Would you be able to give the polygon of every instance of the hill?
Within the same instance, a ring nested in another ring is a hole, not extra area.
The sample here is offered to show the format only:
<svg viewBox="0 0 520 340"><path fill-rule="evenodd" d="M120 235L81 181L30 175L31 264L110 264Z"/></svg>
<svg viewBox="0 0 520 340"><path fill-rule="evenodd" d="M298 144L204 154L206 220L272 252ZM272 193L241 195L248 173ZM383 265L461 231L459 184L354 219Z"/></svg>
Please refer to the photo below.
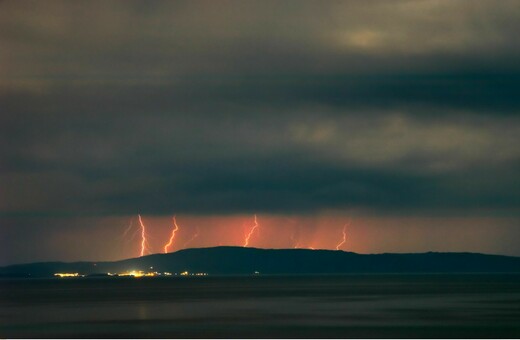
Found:
<svg viewBox="0 0 520 340"><path fill-rule="evenodd" d="M269 275L340 274L355 273L477 273L520 272L520 257L516 257L473 253L438 253L434 252L403 254L360 254L342 251L295 249L265 249L234 247L189 248L166 254L156 254L113 262L76 262L72 263L50 262L22 264L0 267L0 277L49 277L58 272L76 272L87 275L106 273L116 273L133 270L179 273L184 271L195 272L203 272L213 275L252 275L255 271Z"/></svg>

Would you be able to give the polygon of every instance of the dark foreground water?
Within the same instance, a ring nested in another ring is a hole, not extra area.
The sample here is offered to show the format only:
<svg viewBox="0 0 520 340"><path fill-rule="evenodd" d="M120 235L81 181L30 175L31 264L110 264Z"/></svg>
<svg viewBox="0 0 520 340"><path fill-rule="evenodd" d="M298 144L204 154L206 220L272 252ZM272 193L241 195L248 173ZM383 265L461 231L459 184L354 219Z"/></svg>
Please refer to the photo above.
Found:
<svg viewBox="0 0 520 340"><path fill-rule="evenodd" d="M520 338L520 275L496 275L353 275L337 277L211 277L183 278L4 280L0 281L0 337L169 337L279 337L320 338L377 337L469 337Z"/></svg>

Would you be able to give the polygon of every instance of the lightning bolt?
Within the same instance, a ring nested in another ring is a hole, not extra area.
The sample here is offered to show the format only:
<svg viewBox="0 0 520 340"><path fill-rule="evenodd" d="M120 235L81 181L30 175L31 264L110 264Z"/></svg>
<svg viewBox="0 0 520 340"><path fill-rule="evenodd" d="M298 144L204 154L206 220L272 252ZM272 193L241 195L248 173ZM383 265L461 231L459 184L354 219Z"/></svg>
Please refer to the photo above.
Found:
<svg viewBox="0 0 520 340"><path fill-rule="evenodd" d="M293 232L291 235L291 242L292 240L294 245L293 247L294 249L299 248L300 244L300 237L301 239L300 232L300 228L298 225L297 228L293 230Z"/></svg>
<svg viewBox="0 0 520 340"><path fill-rule="evenodd" d="M198 225L196 228L196 233L186 242L185 243L183 246L183 248L187 248L185 247L189 244L195 239L199 236L200 231Z"/></svg>
<svg viewBox="0 0 520 340"><path fill-rule="evenodd" d="M248 234L245 238L245 241L243 247L247 247L249 243L251 237L254 232L259 226L257 221L257 217L255 213L254 218L254 225Z"/></svg>
<svg viewBox="0 0 520 340"><path fill-rule="evenodd" d="M132 218L129 225L126 229L122 235L122 238L125 239L125 242L128 243L134 240L136 236L140 231L140 228L136 228L134 231L134 218ZM127 237L132 230L133 230L133 232L130 237Z"/></svg>
<svg viewBox="0 0 520 340"><path fill-rule="evenodd" d="M130 223L126 230L124 232L122 236L122 238L124 238L132 228L133 226L133 222L134 218L133 217L130 221Z"/></svg>
<svg viewBox="0 0 520 340"><path fill-rule="evenodd" d="M127 242L130 242L134 240L136 236L140 231L140 229L136 229L132 235Z"/></svg>
<svg viewBox="0 0 520 340"><path fill-rule="evenodd" d="M140 256L143 256L145 252L147 249L146 229L144 224L142 220L142 218L140 214L138 214L138 217L141 229L141 249Z"/></svg>
<svg viewBox="0 0 520 340"><path fill-rule="evenodd" d="M298 248L300 243L299 240L296 239L295 234L294 232L290 237L290 238L294 245L293 247L294 249Z"/></svg>
<svg viewBox="0 0 520 340"><path fill-rule="evenodd" d="M172 231L172 233L168 243L164 246L164 253L168 253L168 249L172 244L175 237L175 233L179 230L179 226L177 225L175 216L173 216L173 224L174 228Z"/></svg>
<svg viewBox="0 0 520 340"><path fill-rule="evenodd" d="M340 248L346 241L346 228L350 223L350 222L346 224L345 224L342 231L342 235L343 237L341 242L336 246L336 250L340 250Z"/></svg>

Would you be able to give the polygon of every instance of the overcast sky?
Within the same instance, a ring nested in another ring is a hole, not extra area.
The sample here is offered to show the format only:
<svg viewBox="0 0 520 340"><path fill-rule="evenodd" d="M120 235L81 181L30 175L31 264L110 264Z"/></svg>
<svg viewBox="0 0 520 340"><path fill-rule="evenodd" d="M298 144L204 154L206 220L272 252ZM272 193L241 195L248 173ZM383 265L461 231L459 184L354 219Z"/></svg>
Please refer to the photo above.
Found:
<svg viewBox="0 0 520 340"><path fill-rule="evenodd" d="M132 246L111 248L109 240L138 212L152 219L168 219L174 214L212 222L255 214L270 216L272 228L285 229L284 218L301 219L306 228L325 231L335 215L341 228L345 219L355 218L353 230L403 239L412 229L415 241L389 246L380 242L369 246L352 243L345 250L374 251L466 250L520 255L520 244L512 241L520 235L520 47L520 7L517 1L420 1L73 1L21 1L0 1L0 220L1 264L24 261L122 258L136 253ZM105 237L106 245L86 246L84 236ZM437 219L457 230L436 225ZM476 238L473 230L486 221ZM442 240L450 239L450 247L443 247Z"/></svg>

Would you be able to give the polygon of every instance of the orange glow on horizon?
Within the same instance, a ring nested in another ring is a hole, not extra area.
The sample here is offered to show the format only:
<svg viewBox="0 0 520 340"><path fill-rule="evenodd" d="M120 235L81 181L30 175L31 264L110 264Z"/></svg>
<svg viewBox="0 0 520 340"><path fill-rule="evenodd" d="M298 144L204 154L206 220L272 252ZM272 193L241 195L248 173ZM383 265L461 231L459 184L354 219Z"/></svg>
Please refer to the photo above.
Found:
<svg viewBox="0 0 520 340"><path fill-rule="evenodd" d="M319 249L336 251L336 247L342 240L342 231L344 224L350 221L346 228L346 241L338 249L365 254L392 252L460 251L497 253L496 242L506 238L511 241L511 248L520 233L517 227L514 232L505 231L512 223L510 219L479 218L457 218L383 217L365 216L358 212L346 211L344 212L327 212L302 215L288 215L257 212L257 221L259 225L249 239L248 247L272 249ZM67 252L70 261L80 261L85 259L114 261L126 258L138 257L143 247L143 256L153 253L163 253L165 243L169 240L172 230L172 212L168 215L149 215L143 212L141 217L145 230L146 241L142 248L142 230L137 214L66 221L70 224L77 223L83 228L66 229L52 235L49 241L54 249ZM242 247L246 236L254 225L253 214L234 214L192 215L188 213L180 215L177 224L181 227L168 251L172 252L185 248L200 248L215 247L219 245ZM134 216L133 226L122 241L121 237ZM494 229L490 226L494 223L502 229ZM291 218L294 224L286 219ZM496 230L504 232L497 234ZM475 229L474 233L467 232ZM195 234L199 235L191 240Z"/></svg>
<svg viewBox="0 0 520 340"><path fill-rule="evenodd" d="M175 233L179 230L179 226L177 224L175 216L173 216L173 222L174 228L172 231L171 236L168 243L164 246L164 253L168 253L168 249L172 244L175 237Z"/></svg>
<svg viewBox="0 0 520 340"><path fill-rule="evenodd" d="M234 246L283 249L318 249L341 250L346 246L347 236L347 229L351 223L350 219L343 227L341 237L337 233L337 220L312 218L306 219L290 219L284 216L262 215L262 227L259 223L258 215L254 214L252 219L242 215L233 216L228 218L202 218L190 216L182 216L183 232L179 233L181 228L175 216L169 218L168 228L163 217L148 217L146 226L143 217L138 213L138 220L140 228L136 228L135 233L141 233L140 256L152 254L150 241L154 247L159 246L161 250L160 253L167 253L190 247L208 247L225 245ZM153 233L162 234L168 232L167 237L154 238L149 229L150 225L164 225L161 231L154 228ZM132 231L132 220L123 235L128 234ZM202 233L199 227L201 223L207 226ZM239 223L243 225L242 234L237 227ZM160 246L154 244L161 241ZM351 249L355 251L355 247Z"/></svg>
<svg viewBox="0 0 520 340"><path fill-rule="evenodd" d="M249 244L250 239L254 232L259 226L257 221L257 217L255 213L254 218L254 225L253 227L248 234L245 239L245 241L243 247L247 247Z"/></svg>

